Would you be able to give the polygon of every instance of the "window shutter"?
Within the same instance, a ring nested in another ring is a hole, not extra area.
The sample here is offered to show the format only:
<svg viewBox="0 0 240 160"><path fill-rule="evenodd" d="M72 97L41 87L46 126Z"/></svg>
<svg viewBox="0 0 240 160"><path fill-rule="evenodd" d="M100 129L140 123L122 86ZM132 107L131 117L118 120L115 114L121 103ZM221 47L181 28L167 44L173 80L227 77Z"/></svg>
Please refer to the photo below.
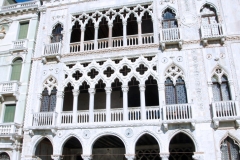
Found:
<svg viewBox="0 0 240 160"><path fill-rule="evenodd" d="M23 39L27 38L28 29L29 23L30 22L24 22L26 23L21 23L20 25L19 36L18 34L18 39Z"/></svg>
<svg viewBox="0 0 240 160"><path fill-rule="evenodd" d="M20 60L16 61L15 61L12 66L12 69L11 80L18 80L19 82L21 73L22 65L22 61Z"/></svg>
<svg viewBox="0 0 240 160"><path fill-rule="evenodd" d="M6 105L5 109L4 120L3 122L14 122L15 110L16 106L14 105Z"/></svg>

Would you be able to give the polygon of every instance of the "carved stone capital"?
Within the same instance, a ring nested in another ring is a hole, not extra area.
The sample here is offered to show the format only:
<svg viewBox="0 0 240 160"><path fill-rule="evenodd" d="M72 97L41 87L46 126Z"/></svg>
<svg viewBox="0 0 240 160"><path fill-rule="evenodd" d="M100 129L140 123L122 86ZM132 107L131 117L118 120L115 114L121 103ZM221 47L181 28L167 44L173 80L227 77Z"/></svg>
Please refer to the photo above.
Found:
<svg viewBox="0 0 240 160"><path fill-rule="evenodd" d="M160 153L160 156L162 160L168 160L170 153Z"/></svg>
<svg viewBox="0 0 240 160"><path fill-rule="evenodd" d="M140 92L143 91L145 91L146 86L144 85L146 84L139 84L139 88Z"/></svg>
<svg viewBox="0 0 240 160"><path fill-rule="evenodd" d="M202 158L203 154L201 153L194 152L194 155L192 156L193 160L203 160L203 156Z"/></svg>
<svg viewBox="0 0 240 160"><path fill-rule="evenodd" d="M62 91L57 91L57 98L64 98L64 92Z"/></svg>
<svg viewBox="0 0 240 160"><path fill-rule="evenodd" d="M78 96L79 94L79 90L74 90L73 88L72 93L73 91L73 96Z"/></svg>
<svg viewBox="0 0 240 160"><path fill-rule="evenodd" d="M83 155L82 153L81 157L82 155L83 160L91 160L92 159L92 155Z"/></svg>
<svg viewBox="0 0 240 160"><path fill-rule="evenodd" d="M106 94L111 94L112 90L112 88L110 87L105 87Z"/></svg>
<svg viewBox="0 0 240 160"><path fill-rule="evenodd" d="M82 33L83 32L85 31L85 27L84 26L80 28Z"/></svg>
<svg viewBox="0 0 240 160"><path fill-rule="evenodd" d="M59 160L63 159L63 156L61 155L51 155L51 158L54 160Z"/></svg>
<svg viewBox="0 0 240 160"><path fill-rule="evenodd" d="M122 86L122 91L124 92L128 92L129 88L128 86Z"/></svg>
<svg viewBox="0 0 240 160"><path fill-rule="evenodd" d="M40 101L42 99L42 95L43 94L39 93L38 92L37 97Z"/></svg>
<svg viewBox="0 0 240 160"><path fill-rule="evenodd" d="M96 92L95 88L89 88L88 90L89 94L95 94Z"/></svg>
<svg viewBox="0 0 240 160"><path fill-rule="evenodd" d="M126 159L129 160L134 160L135 158L135 154L125 154Z"/></svg>

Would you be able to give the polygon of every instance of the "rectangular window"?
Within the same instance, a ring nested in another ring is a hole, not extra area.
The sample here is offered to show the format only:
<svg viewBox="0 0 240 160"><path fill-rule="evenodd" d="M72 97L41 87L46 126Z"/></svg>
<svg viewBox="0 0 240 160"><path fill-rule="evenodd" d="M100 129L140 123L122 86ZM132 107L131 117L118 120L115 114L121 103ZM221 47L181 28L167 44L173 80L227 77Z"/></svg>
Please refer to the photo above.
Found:
<svg viewBox="0 0 240 160"><path fill-rule="evenodd" d="M20 23L20 27L19 32L18 39L23 39L27 38L28 29L29 25L29 22L22 22L24 23Z"/></svg>
<svg viewBox="0 0 240 160"><path fill-rule="evenodd" d="M5 123L8 122L14 122L15 111L16 105L14 104L10 105L6 105L5 109L4 118L3 122Z"/></svg>

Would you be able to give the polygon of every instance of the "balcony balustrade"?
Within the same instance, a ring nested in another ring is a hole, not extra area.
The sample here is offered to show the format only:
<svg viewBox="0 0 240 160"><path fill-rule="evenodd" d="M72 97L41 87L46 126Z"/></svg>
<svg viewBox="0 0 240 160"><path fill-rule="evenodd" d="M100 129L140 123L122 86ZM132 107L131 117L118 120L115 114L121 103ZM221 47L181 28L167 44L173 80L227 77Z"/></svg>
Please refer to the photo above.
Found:
<svg viewBox="0 0 240 160"><path fill-rule="evenodd" d="M18 81L8 81L6 82L1 82L0 85L0 94L2 97L3 99L4 97L5 96L11 95L15 96L16 100L18 97L19 85L20 85Z"/></svg>
<svg viewBox="0 0 240 160"><path fill-rule="evenodd" d="M118 47L122 47L124 43L123 42L123 38L122 36L120 37L113 37L111 38L111 42L109 42L109 38L98 39L97 42L97 47L94 46L94 40L88 41L84 41L83 44L83 49L81 49L81 42L78 42L70 43L70 53L75 53L85 51L90 51L98 49L105 49L113 47L115 48ZM139 45L139 39L138 35L129 35L126 40L127 42L126 41L127 46L135 46ZM142 37L142 44L150 44L154 43L153 33L148 33L150 34L142 34L141 39Z"/></svg>
<svg viewBox="0 0 240 160"><path fill-rule="evenodd" d="M222 24L218 23L214 24L210 24L202 25L201 28L201 39L203 40L203 44L206 45L207 45L209 40L220 40L222 44L223 44L225 40L224 36L225 37L223 32L223 28Z"/></svg>
<svg viewBox="0 0 240 160"><path fill-rule="evenodd" d="M33 127L46 127L55 126L56 124L57 113L55 112L42 112L38 113L33 113Z"/></svg>
<svg viewBox="0 0 240 160"><path fill-rule="evenodd" d="M163 50L165 49L166 45L167 43L167 45L170 44L170 45L173 44L178 44L180 49L181 47L182 49L182 41L181 36L182 38L180 28L168 28L166 29L162 29L160 32L160 43Z"/></svg>
<svg viewBox="0 0 240 160"><path fill-rule="evenodd" d="M213 119L214 123L214 127L217 128L218 128L219 125L219 121L223 121L221 122L228 121L235 121L238 128L239 125L240 115L240 114L238 101L219 101L217 102L213 102L212 105Z"/></svg>
<svg viewBox="0 0 240 160"><path fill-rule="evenodd" d="M22 40L13 41L12 44L12 49L10 49L10 52L16 52L23 51L27 51L28 40L26 39L20 39Z"/></svg>
<svg viewBox="0 0 240 160"><path fill-rule="evenodd" d="M22 136L22 130L20 125L15 123L4 123L0 124L0 137L13 136L11 135Z"/></svg>
<svg viewBox="0 0 240 160"><path fill-rule="evenodd" d="M171 123L192 123L192 127L194 127L193 118L194 118L193 113L194 113L192 109L193 109L192 104L176 104L172 105L167 105L163 107L163 121L165 129L168 129L168 124Z"/></svg>
<svg viewBox="0 0 240 160"><path fill-rule="evenodd" d="M26 2L14 4L1 7L0 13L7 12L15 12L19 10L29 10L33 8L37 8L40 4L40 2L38 1L28 1L30 2Z"/></svg>
<svg viewBox="0 0 240 160"><path fill-rule="evenodd" d="M45 63L49 60L47 59L56 59L56 61L60 61L61 50L62 44L61 46L61 42L55 42L57 43L44 44L43 54L43 58L42 59L43 63Z"/></svg>

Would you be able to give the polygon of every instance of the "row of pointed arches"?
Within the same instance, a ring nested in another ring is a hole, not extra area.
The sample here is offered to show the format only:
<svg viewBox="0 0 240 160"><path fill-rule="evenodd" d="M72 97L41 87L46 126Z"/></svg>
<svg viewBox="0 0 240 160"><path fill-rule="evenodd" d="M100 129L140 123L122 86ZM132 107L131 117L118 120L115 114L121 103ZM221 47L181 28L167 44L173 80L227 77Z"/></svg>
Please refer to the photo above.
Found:
<svg viewBox="0 0 240 160"><path fill-rule="evenodd" d="M127 150L125 142L119 137L115 135L102 135L91 144L88 144L91 149L91 158L99 160L103 159L105 160L112 159L119 160L126 159L125 155L129 154ZM193 159L192 157L197 150L196 145L192 138L188 135L183 132L178 132L169 142L168 148L169 154L169 160L189 160ZM159 142L156 137L150 134L146 133L141 136L138 139L135 143L133 149L134 147L135 152L132 156L137 160L161 160L161 152ZM63 160L82 160L83 151L82 144L76 136L71 136L65 140L61 147L61 151L60 155ZM239 141L228 136L223 139L220 145L221 159L224 160L228 159L231 160L239 159ZM47 137L38 142L36 148L34 152L35 156L45 160L51 160L51 155L53 155L53 147L52 143Z"/></svg>

